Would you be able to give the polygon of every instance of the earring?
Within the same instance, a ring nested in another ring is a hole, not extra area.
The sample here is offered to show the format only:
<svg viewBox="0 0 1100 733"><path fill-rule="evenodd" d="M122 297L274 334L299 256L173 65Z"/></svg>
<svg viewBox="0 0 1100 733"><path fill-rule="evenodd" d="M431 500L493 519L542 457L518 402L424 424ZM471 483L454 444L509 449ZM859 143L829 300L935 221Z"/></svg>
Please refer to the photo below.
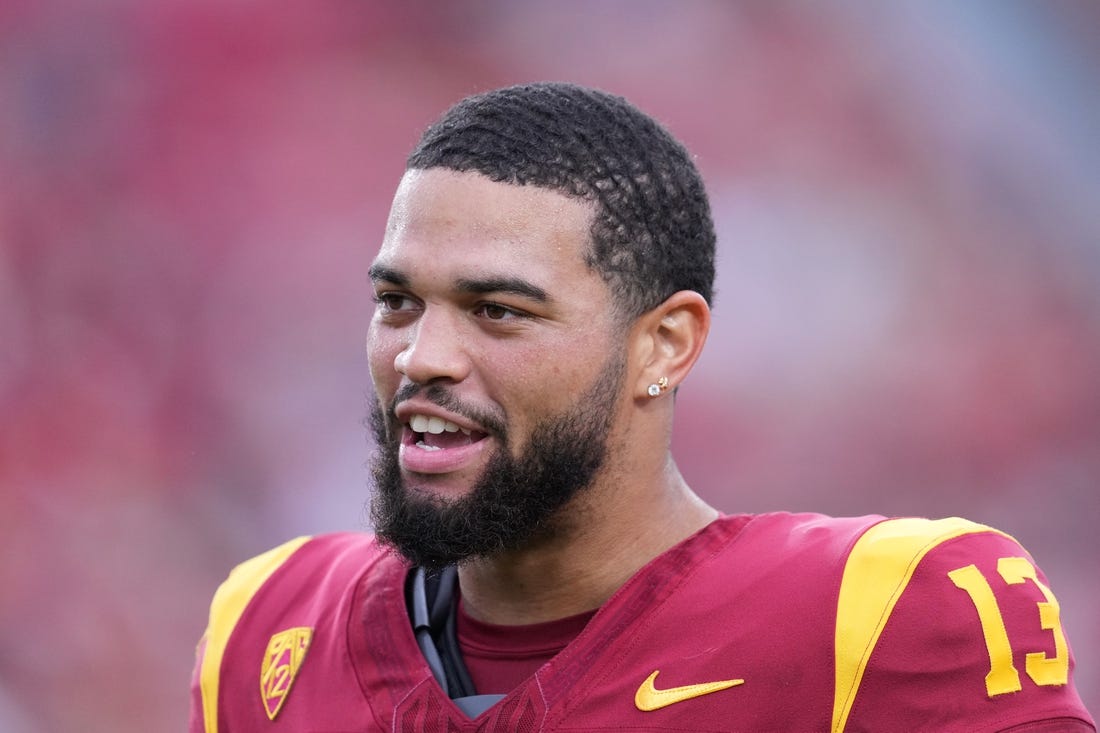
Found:
<svg viewBox="0 0 1100 733"><path fill-rule="evenodd" d="M664 391L668 389L669 384L668 377L663 376L655 383L653 383L648 386L647 391L648 395L652 397L656 397Z"/></svg>

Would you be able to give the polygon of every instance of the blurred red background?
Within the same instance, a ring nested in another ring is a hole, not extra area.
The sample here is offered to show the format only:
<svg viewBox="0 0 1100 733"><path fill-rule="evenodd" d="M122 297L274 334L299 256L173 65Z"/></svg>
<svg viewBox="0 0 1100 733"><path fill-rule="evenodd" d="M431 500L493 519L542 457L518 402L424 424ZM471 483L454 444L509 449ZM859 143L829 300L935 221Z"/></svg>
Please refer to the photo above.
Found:
<svg viewBox="0 0 1100 733"><path fill-rule="evenodd" d="M515 82L564 78L623 94L664 122L694 152L711 192L721 242L715 329L701 366L680 392L675 454L691 484L727 513L779 509L966 517L996 525L1025 542L1054 584L1078 662L1078 685L1094 715L1100 710L1100 176L1100 6L1092 2L949 3L641 2L293 3L187 1L70 3L9 0L0 9L0 533L0 729L12 733L182 730L193 654L212 592L233 564L293 535L365 526L367 436L361 425L370 391L362 344L371 310L366 277L405 155L432 118L463 95Z"/></svg>

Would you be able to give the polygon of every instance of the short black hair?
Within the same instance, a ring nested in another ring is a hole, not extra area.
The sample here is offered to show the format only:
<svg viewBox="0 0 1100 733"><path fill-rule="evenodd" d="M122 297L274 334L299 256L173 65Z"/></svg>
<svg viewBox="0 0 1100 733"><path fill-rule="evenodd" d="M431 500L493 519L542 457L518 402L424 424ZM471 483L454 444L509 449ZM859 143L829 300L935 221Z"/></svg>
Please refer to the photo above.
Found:
<svg viewBox="0 0 1100 733"><path fill-rule="evenodd" d="M427 129L407 160L407 169L443 168L461 172L474 171L498 182L547 188L595 203L587 264L602 276L612 290L622 315L633 319L680 290L694 290L712 302L716 237L703 181L687 150L661 125L621 97L573 84L547 82L508 87L464 98Z"/></svg>

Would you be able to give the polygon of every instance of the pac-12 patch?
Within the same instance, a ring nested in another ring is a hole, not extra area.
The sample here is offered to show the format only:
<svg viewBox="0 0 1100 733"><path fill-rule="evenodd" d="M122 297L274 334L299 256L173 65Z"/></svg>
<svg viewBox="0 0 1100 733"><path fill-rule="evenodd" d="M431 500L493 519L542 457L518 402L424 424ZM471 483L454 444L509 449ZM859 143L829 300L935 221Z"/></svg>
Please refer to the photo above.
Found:
<svg viewBox="0 0 1100 733"><path fill-rule="evenodd" d="M314 629L307 627L295 627L274 634L270 640L262 663L260 683L261 695L265 709L270 720L274 720L284 703L289 690L295 679L310 645Z"/></svg>

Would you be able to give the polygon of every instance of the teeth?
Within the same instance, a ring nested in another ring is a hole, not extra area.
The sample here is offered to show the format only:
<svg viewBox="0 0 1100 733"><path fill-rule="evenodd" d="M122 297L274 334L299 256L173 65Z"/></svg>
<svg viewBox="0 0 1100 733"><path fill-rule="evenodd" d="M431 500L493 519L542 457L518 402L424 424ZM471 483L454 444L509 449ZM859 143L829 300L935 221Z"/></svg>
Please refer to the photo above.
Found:
<svg viewBox="0 0 1100 733"><path fill-rule="evenodd" d="M436 446L429 445L423 441L418 441L416 444L418 448L429 451L436 451L441 449L440 447Z"/></svg>
<svg viewBox="0 0 1100 733"><path fill-rule="evenodd" d="M409 425L414 432L423 433L440 434L444 432L461 432L466 435L470 435L471 431L467 429L463 428L452 422L436 416L428 416L420 414L416 414L410 418Z"/></svg>

